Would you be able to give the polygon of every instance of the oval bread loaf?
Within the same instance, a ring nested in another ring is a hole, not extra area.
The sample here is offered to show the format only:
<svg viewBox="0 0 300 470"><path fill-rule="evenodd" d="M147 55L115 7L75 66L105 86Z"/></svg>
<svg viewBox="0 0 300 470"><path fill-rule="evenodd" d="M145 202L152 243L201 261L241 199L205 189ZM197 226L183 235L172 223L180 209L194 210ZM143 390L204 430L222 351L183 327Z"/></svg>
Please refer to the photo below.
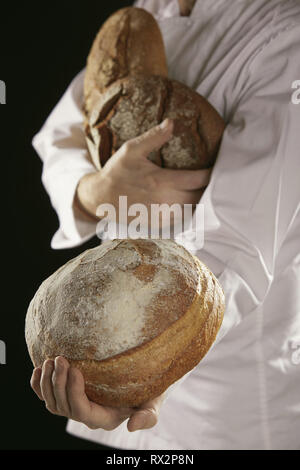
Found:
<svg viewBox="0 0 300 470"><path fill-rule="evenodd" d="M155 74L167 76L167 65L164 45L161 33L156 21L152 15L144 9L135 7L127 7L117 11L111 15L101 27L95 39L88 57L84 85L85 113L89 115L94 103L102 92L111 84L118 79L123 78L129 75L150 74Z"/></svg>
<svg viewBox="0 0 300 470"><path fill-rule="evenodd" d="M109 241L72 259L42 283L31 302L27 312L25 329L27 345L34 367L41 366L45 359L62 355L74 366L80 369L84 376L87 396L96 403L111 406L137 406L161 394L173 383L197 365L212 345L222 321L224 309L224 297L222 289L217 280L207 267L180 245L171 240L127 239Z"/></svg>

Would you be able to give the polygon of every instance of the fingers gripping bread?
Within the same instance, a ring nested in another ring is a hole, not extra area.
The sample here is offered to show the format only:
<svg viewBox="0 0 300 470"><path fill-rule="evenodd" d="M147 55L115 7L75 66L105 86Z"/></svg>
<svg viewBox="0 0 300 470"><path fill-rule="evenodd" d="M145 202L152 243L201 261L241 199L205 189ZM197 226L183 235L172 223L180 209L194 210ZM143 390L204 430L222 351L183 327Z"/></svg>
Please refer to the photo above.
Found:
<svg viewBox="0 0 300 470"><path fill-rule="evenodd" d="M63 266L42 284L30 304L26 319L26 339L31 359L36 367L41 366L45 359L62 355L84 374L87 396L96 403L111 406L136 406L160 394L186 373L197 365L213 343L222 321L224 309L224 295L218 282L206 266L181 246L171 240L127 239L111 241L83 253Z"/></svg>
<svg viewBox="0 0 300 470"><path fill-rule="evenodd" d="M158 165L168 168L195 169L208 168L214 164L225 126L224 121L216 110L206 99L184 84L168 77L167 63L163 41L159 27L154 17L143 8L130 7L119 10L111 15L100 29L88 57L84 85L85 107L85 129L87 144L91 159L98 171L124 142L141 134L168 117L174 120L174 134L170 141L158 151L152 153L148 158Z"/></svg>

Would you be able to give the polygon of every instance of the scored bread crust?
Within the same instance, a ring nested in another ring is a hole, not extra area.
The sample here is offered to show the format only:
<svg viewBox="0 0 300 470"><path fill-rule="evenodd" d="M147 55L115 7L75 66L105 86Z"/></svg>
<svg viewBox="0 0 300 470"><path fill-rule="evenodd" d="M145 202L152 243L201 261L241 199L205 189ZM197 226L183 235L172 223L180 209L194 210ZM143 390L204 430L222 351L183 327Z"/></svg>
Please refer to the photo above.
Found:
<svg viewBox="0 0 300 470"><path fill-rule="evenodd" d="M161 167L179 169L205 169L213 166L215 162L225 127L225 123L215 108L203 97L186 85L168 77L168 69L164 43L160 29L153 15L142 8L134 7L127 7L117 11L109 17L100 29L89 53L84 82L84 128L90 160L99 171L110 157L126 142L141 135L167 118L174 119L173 137L160 148L152 151L147 158Z"/></svg>
<svg viewBox="0 0 300 470"><path fill-rule="evenodd" d="M42 284L29 306L26 318L26 341L30 355L35 367L41 366L45 359L63 355L71 365L80 369L84 376L87 396L94 402L108 406L137 406L162 393L173 383L198 364L213 343L222 321L224 310L224 294L217 280L205 265L181 246L170 240L115 240L85 252L62 267ZM110 330L110 321L119 319L125 311L124 332L116 331L114 322ZM144 314L144 322L137 335L136 325ZM99 293L99 299L96 310L90 314ZM88 303L82 309L82 302L87 299ZM136 310L136 317L132 317L132 310ZM108 305L108 312L103 313ZM103 297L104 306L100 302ZM129 309L125 309L129 301ZM134 303L135 297L139 303Z"/></svg>
<svg viewBox="0 0 300 470"><path fill-rule="evenodd" d="M105 165L106 161L126 142L142 134L158 124L166 118L171 118L174 122L172 138L159 149L151 152L147 157L160 166L167 168L194 169L202 169L211 167L215 162L225 125L223 120L217 111L206 99L190 88L179 81L156 75L149 76L133 76L117 80L101 94L95 103L85 128L86 139L92 161L98 170Z"/></svg>
<svg viewBox="0 0 300 470"><path fill-rule="evenodd" d="M123 78L129 75L150 74L155 74L167 76L168 72L164 45L161 33L156 21L152 15L144 9L136 7L126 7L117 11L109 17L101 27L94 41L87 60L87 65L84 82L85 114L89 115L95 101L102 92L112 83L118 79Z"/></svg>

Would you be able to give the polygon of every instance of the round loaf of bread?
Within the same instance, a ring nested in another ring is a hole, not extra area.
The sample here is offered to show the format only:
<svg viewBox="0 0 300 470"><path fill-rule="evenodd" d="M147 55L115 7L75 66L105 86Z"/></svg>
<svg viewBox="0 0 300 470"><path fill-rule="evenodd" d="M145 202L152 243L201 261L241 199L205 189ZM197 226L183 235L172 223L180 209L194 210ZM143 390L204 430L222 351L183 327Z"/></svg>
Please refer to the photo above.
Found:
<svg viewBox="0 0 300 470"><path fill-rule="evenodd" d="M62 355L75 367L81 370L85 380L87 396L96 403L111 406L137 406L161 394L173 383L197 365L212 345L222 321L224 309L224 296L221 286L207 267L180 245L171 240L125 239L109 241L72 259L42 283L31 302L27 313L25 330L28 349L34 366L42 366L44 360Z"/></svg>
<svg viewBox="0 0 300 470"><path fill-rule="evenodd" d="M101 27L94 41L88 57L84 84L85 112L88 116L95 101L102 92L111 84L118 79L123 78L129 75L148 74L155 74L167 76L168 71L164 45L161 33L155 18L148 12L142 8L132 7L127 7L119 10L112 14Z"/></svg>
<svg viewBox="0 0 300 470"><path fill-rule="evenodd" d="M173 137L160 149L153 152L147 157L158 165L166 168L195 169L202 169L211 167L215 161L224 129L224 121L215 109L206 99L190 88L178 81L156 75L151 76L133 76L117 80L101 94L94 106L85 130L88 148L93 162L97 169L101 168L112 155L127 141L140 135L159 123L166 118L174 119Z"/></svg>

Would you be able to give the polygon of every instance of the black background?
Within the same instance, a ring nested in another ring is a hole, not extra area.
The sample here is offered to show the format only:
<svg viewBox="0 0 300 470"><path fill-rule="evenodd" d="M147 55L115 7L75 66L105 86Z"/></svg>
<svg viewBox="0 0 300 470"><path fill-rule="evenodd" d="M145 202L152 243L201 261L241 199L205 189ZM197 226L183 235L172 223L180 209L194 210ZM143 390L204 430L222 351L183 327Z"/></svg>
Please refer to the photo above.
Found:
<svg viewBox="0 0 300 470"><path fill-rule="evenodd" d="M66 419L52 415L46 410L43 403L33 393L29 384L32 368L24 338L24 322L28 304L42 281L68 260L86 249L97 245L100 241L95 238L75 249L63 250L51 250L50 240L58 227L58 220L41 182L42 165L31 144L32 137L40 128L74 77L84 66L93 40L98 30L111 13L122 7L132 5L133 1L87 2L58 2L2 2L0 8L0 79L5 81L7 92L7 104L0 106L1 204L2 235L1 262L2 281L1 292L0 340L6 343L7 352L6 365L0 365L0 449L12 450L31 449L100 449L99 445L68 435L65 430Z"/></svg>

